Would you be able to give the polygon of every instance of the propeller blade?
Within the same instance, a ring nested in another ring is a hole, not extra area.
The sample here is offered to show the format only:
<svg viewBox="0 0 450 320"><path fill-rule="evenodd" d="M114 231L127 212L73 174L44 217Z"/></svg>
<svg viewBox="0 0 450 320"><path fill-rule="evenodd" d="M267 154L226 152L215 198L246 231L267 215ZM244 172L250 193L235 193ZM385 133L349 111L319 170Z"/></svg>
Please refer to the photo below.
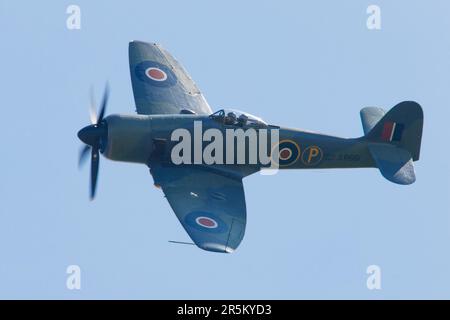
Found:
<svg viewBox="0 0 450 320"><path fill-rule="evenodd" d="M93 87L91 87L90 92L90 106L89 111L91 124L95 125L96 123L97 125L97 117L96 104L95 100L94 91Z"/></svg>
<svg viewBox="0 0 450 320"><path fill-rule="evenodd" d="M99 166L100 148L102 138L105 134L105 124L102 122L105 114L109 96L109 86L107 82L105 89L100 108L100 113L98 114L97 112L93 88L91 86L90 95L90 106L89 110L91 126L87 126L79 131L78 134L79 139L87 144L80 150L79 161L79 167L86 161L90 148L91 150L91 166L90 189L90 198L92 201L95 197L98 175Z"/></svg>
<svg viewBox="0 0 450 320"><path fill-rule="evenodd" d="M97 124L101 122L103 119L105 112L109 96L109 86L110 85L106 84L105 91L104 93L99 116L97 120Z"/></svg>
<svg viewBox="0 0 450 320"><path fill-rule="evenodd" d="M98 173L99 165L99 149L97 148L92 148L91 159L91 177L90 194L90 198L92 201L95 197Z"/></svg>
<svg viewBox="0 0 450 320"><path fill-rule="evenodd" d="M79 168L86 162L88 155L88 154L90 150L90 146L86 145L80 150L79 159L79 164L78 162Z"/></svg>

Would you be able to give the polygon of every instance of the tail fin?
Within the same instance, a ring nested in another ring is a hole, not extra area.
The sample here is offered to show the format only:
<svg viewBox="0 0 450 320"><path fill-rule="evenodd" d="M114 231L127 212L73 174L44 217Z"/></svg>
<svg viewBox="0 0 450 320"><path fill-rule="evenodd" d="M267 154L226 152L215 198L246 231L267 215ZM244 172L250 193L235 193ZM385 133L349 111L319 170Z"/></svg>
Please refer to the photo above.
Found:
<svg viewBox="0 0 450 320"><path fill-rule="evenodd" d="M374 160L384 177L392 182L400 184L412 184L415 180L413 161L419 160L423 125L423 112L421 107L418 103L410 101L406 101L398 104L383 116L383 109L373 108L366 108L361 111L361 116L363 123L364 129L368 131L365 136L369 149ZM379 119L377 123L375 119Z"/></svg>
<svg viewBox="0 0 450 320"><path fill-rule="evenodd" d="M376 124L366 135L366 139L371 142L388 143L399 147L408 151L414 161L419 160L423 125L423 112L421 107L418 103L410 101L405 101L396 105L379 120Z"/></svg>

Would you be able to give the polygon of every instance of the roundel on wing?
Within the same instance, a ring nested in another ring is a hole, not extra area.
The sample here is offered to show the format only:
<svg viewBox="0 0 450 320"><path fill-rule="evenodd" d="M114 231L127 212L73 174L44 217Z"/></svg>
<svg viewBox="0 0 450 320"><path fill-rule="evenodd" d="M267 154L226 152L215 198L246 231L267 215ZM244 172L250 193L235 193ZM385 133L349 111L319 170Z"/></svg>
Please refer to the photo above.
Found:
<svg viewBox="0 0 450 320"><path fill-rule="evenodd" d="M211 218L203 216L200 216L195 219L195 220L198 225L209 229L215 229L219 226L218 225L217 221Z"/></svg>
<svg viewBox="0 0 450 320"><path fill-rule="evenodd" d="M158 82L166 81L167 79L167 74L162 70L158 68L154 67L150 67L145 71L145 75L150 79L154 81L160 81Z"/></svg>
<svg viewBox="0 0 450 320"><path fill-rule="evenodd" d="M283 140L279 142L278 149L278 162L280 166L288 166L296 162L298 159L300 155L300 148L297 143L291 140ZM277 158L273 160L277 161Z"/></svg>
<svg viewBox="0 0 450 320"><path fill-rule="evenodd" d="M200 211L193 211L185 216L185 221L187 225L196 229L200 231L216 233L221 233L227 231L227 226L220 218L213 214L208 212Z"/></svg>
<svg viewBox="0 0 450 320"><path fill-rule="evenodd" d="M135 66L135 74L138 79L144 82L154 86L161 87L167 87L175 85L177 81L176 77L172 70L167 66L162 64L155 61L144 61Z"/></svg>

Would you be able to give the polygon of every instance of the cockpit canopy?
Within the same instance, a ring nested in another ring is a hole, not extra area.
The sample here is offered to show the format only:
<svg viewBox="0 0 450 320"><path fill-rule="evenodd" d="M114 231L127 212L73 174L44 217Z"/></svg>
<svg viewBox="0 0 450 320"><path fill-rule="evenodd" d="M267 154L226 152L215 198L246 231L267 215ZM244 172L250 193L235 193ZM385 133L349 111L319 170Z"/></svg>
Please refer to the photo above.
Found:
<svg viewBox="0 0 450 320"><path fill-rule="evenodd" d="M232 109L222 109L209 116L214 120L227 125L245 126L260 127L268 127L267 123L260 118L250 114L238 110Z"/></svg>

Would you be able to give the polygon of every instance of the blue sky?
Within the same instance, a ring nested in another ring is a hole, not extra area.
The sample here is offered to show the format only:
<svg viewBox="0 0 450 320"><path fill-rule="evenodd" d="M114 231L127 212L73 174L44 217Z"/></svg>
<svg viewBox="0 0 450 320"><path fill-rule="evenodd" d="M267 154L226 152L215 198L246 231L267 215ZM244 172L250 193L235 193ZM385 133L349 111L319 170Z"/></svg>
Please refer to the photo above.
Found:
<svg viewBox="0 0 450 320"><path fill-rule="evenodd" d="M133 298L168 299L265 298L269 299L334 298L387 299L402 298L450 298L449 150L446 146L450 113L450 26L448 1L163 1L69 1L0 1L0 38L2 45L0 64L1 108L0 142L2 146L0 196L0 298ZM170 244L167 240L189 240L160 191L154 188L147 167L102 159L97 200L88 202L88 168L78 171L77 160L80 144L76 136L77 130L88 123L89 86L95 85L98 101L106 81L112 86L108 113L134 113L134 105L129 74L127 50L130 39L159 42L180 60L200 87L214 111L226 106L246 110L273 124L313 130L346 137L363 135L358 111L367 105L388 108L403 100L416 100L424 107L425 121L420 162L416 162L417 183L403 187L385 181L376 169L291 171L271 176L254 175L245 179L248 219L246 235L239 249L232 256L205 252L194 247ZM368 31L366 7L372 3L381 6L382 30ZM66 289L66 267L75 264L81 266L81 291ZM72 3L81 7L81 30L66 29L66 7ZM367 266L380 265L382 290L367 290Z"/></svg>

